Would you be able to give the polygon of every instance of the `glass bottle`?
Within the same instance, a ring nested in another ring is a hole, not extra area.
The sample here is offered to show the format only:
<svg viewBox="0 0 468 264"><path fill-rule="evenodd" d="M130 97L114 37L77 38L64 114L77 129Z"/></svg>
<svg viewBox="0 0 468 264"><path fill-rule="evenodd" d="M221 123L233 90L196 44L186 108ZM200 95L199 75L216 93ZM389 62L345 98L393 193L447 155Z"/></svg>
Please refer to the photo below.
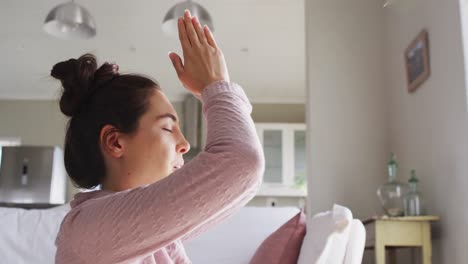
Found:
<svg viewBox="0 0 468 264"><path fill-rule="evenodd" d="M404 200L405 210L405 216L417 216L424 215L424 206L423 201L421 197L421 194L418 189L418 183L419 181L416 176L415 170L411 170L411 177L409 180L410 192L406 195Z"/></svg>
<svg viewBox="0 0 468 264"><path fill-rule="evenodd" d="M408 193L409 189L407 184L398 181L397 177L397 173L398 165L396 161L396 156L392 152L390 161L388 163L388 182L378 188L377 193L382 206L386 214L390 216L395 217L404 215L404 196Z"/></svg>

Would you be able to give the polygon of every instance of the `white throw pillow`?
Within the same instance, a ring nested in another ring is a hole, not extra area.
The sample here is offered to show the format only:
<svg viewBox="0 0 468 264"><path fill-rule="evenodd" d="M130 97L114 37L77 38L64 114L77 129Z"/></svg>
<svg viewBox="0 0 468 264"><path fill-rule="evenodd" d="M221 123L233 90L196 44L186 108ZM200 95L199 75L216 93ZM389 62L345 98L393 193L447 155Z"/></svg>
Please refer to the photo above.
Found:
<svg viewBox="0 0 468 264"><path fill-rule="evenodd" d="M334 204L332 211L323 212L315 215L311 218L307 218L307 225L305 238L304 238L299 257L298 264L342 264L346 253L346 248L349 236L350 228L350 224L353 218L351 212L348 208Z"/></svg>

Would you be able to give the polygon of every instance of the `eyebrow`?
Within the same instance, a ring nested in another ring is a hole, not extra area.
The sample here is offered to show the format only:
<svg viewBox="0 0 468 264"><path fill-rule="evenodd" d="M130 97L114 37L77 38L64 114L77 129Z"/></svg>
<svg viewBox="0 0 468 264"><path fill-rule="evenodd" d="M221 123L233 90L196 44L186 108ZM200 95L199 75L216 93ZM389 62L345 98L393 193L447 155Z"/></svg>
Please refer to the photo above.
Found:
<svg viewBox="0 0 468 264"><path fill-rule="evenodd" d="M165 114L163 114L156 117L156 119L157 121L164 118L170 118L175 122L177 122L177 120L176 116L172 115L174 114L167 113Z"/></svg>

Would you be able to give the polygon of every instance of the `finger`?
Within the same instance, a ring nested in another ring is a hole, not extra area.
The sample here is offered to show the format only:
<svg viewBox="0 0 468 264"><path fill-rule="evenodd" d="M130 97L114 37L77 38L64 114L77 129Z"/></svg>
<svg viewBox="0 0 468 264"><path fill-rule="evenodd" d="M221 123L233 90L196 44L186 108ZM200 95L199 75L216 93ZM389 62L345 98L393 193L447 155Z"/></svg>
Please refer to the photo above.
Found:
<svg viewBox="0 0 468 264"><path fill-rule="evenodd" d="M187 36L185 25L183 18L179 17L181 18L178 18L178 27L179 37L182 47L184 51L191 47L191 44Z"/></svg>
<svg viewBox="0 0 468 264"><path fill-rule="evenodd" d="M199 40L201 44L203 44L207 43L207 41L204 33L202 29L199 21L197 17L193 16L192 19L193 25L197 34Z"/></svg>
<svg viewBox="0 0 468 264"><path fill-rule="evenodd" d="M184 71L184 67L181 59L180 56L173 52L169 52L169 55L168 53L170 60L171 60L175 70L176 70L176 72L179 77L182 75Z"/></svg>
<svg viewBox="0 0 468 264"><path fill-rule="evenodd" d="M195 46L199 46L200 44L199 40L193 25L192 22L192 18L189 10L186 10L184 14L184 18L185 26L187 33L188 38L190 41L192 47Z"/></svg>
<svg viewBox="0 0 468 264"><path fill-rule="evenodd" d="M218 48L217 44L213 36L211 31L206 24L203 28L208 44L215 48Z"/></svg>

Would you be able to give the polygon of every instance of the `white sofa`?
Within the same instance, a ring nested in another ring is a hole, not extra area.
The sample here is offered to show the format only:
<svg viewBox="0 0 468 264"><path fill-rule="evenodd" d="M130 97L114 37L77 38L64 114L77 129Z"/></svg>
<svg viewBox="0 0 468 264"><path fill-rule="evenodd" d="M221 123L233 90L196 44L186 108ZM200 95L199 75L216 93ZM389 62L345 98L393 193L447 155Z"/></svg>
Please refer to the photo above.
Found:
<svg viewBox="0 0 468 264"><path fill-rule="evenodd" d="M299 212L299 208L289 207L246 207L241 209L239 213L226 221L201 235L184 244L188 255L194 264L247 264L264 239ZM54 242L61 220L69 209L69 204L49 209L39 209L29 210L13 208L0 208L0 254L2 263L32 263L43 264L54 263L55 246ZM357 264L361 262L364 246L365 235L360 221L352 221L350 236L346 250L345 264Z"/></svg>

